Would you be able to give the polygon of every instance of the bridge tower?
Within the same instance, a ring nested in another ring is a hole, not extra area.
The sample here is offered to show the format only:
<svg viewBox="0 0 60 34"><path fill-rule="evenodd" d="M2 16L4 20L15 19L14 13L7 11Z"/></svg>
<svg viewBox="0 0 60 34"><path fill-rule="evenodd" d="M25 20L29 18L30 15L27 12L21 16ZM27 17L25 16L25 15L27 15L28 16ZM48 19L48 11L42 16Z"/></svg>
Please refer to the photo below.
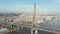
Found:
<svg viewBox="0 0 60 34"><path fill-rule="evenodd" d="M33 23L36 24L36 0L34 0L34 10L33 19Z"/></svg>
<svg viewBox="0 0 60 34"><path fill-rule="evenodd" d="M33 4L34 10L33 19L33 23L36 27L37 26L36 17L37 16L36 11L36 0L34 0L34 6ZM34 33L37 34L37 29L36 28L34 29L32 25L31 32L31 34L33 34L33 29L34 30L36 31Z"/></svg>

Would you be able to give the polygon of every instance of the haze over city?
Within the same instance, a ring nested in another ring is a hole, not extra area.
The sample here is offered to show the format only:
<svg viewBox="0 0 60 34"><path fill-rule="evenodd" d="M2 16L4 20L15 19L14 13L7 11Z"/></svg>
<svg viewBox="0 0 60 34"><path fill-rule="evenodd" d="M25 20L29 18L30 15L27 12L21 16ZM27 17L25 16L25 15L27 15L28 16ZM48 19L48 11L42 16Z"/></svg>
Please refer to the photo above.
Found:
<svg viewBox="0 0 60 34"><path fill-rule="evenodd" d="M13 12L20 13L18 12L23 13L33 13L33 6L34 0L0 0L0 12ZM37 13L59 13L60 11L60 0L36 0L37 7L36 10L37 8Z"/></svg>

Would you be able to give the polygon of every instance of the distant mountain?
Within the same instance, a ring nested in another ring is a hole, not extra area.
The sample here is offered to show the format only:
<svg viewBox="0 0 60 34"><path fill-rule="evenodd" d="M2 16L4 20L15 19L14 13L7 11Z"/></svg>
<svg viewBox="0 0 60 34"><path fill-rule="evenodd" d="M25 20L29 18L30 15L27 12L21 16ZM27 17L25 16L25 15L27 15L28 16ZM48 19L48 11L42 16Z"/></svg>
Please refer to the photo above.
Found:
<svg viewBox="0 0 60 34"><path fill-rule="evenodd" d="M17 16L23 14L21 13L0 13L0 16Z"/></svg>

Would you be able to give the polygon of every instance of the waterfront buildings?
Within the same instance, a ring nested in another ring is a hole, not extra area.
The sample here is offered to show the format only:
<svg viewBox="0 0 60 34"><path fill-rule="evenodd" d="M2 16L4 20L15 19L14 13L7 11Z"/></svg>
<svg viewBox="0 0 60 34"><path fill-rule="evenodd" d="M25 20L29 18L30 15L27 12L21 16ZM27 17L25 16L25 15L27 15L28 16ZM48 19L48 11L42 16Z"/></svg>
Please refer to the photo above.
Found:
<svg viewBox="0 0 60 34"><path fill-rule="evenodd" d="M0 21L12 22L17 23L21 21L28 22L32 21L31 22L33 21L33 15L22 15L24 14L17 16L12 16L8 17L10 16L6 17L0 16ZM42 15L37 15L36 17L37 23L40 23L45 21L43 20L48 21L55 17L55 16L50 15L46 15L40 16Z"/></svg>

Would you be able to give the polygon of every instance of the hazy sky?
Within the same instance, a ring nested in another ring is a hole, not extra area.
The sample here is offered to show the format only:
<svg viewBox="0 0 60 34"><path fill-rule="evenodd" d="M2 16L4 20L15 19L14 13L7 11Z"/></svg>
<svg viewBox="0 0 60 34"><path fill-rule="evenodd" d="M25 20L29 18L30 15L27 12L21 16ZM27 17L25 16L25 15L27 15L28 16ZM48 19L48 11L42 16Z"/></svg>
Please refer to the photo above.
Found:
<svg viewBox="0 0 60 34"><path fill-rule="evenodd" d="M0 12L3 12L1 11L6 12L7 9L7 12L22 12L29 13L27 12L32 13L33 11L33 6L34 0L0 0ZM37 13L44 12L53 12L51 13L56 12L60 12L60 0L36 0L37 6Z"/></svg>

